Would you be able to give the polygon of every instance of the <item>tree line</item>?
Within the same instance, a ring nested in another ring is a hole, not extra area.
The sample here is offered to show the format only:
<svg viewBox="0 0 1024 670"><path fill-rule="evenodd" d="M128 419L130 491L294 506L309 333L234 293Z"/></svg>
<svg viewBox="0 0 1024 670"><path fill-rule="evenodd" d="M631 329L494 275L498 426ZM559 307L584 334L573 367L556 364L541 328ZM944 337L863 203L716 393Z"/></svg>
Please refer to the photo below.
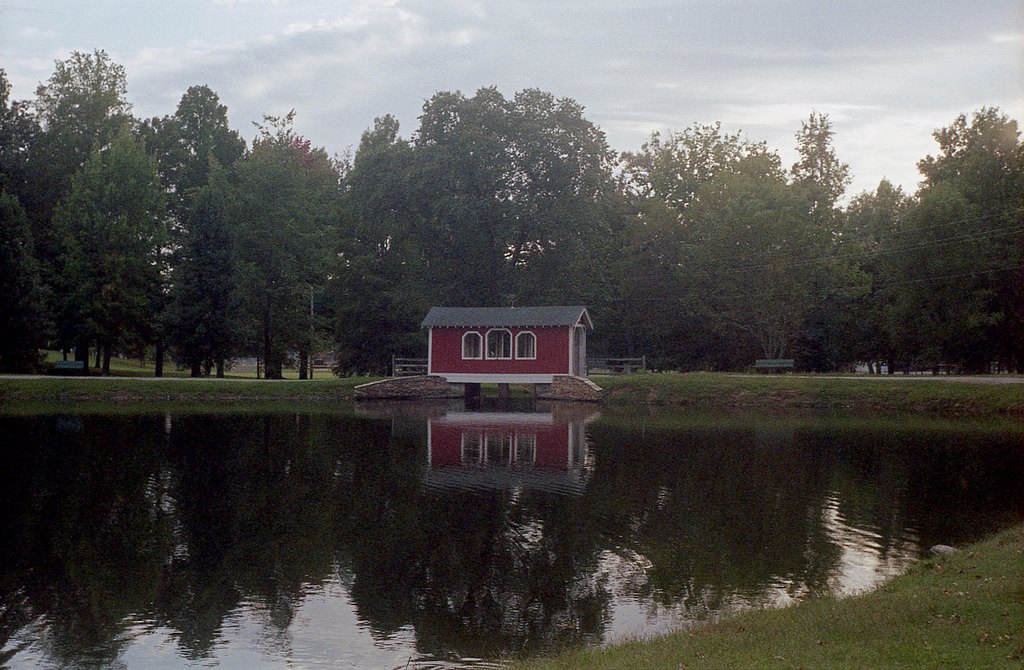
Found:
<svg viewBox="0 0 1024 670"><path fill-rule="evenodd" d="M38 370L41 350L56 349L109 371L111 355L153 356L160 375L166 356L195 375L222 374L234 358L256 356L270 379L295 364L304 378L317 352L333 351L338 374L385 372L391 355L422 356L426 346L418 325L429 306L587 304L598 326L591 348L613 356L645 355L660 370L737 370L763 358L794 358L801 369L827 371L867 362L874 370L939 369L961 372L1024 371L1024 151L1017 123L995 108L983 108L934 132L939 150L919 161L922 185L911 195L883 179L875 190L846 197L850 168L837 157L828 115L812 112L795 134L798 161L786 168L775 149L713 124L654 134L635 152L614 152L577 102L531 88L506 97L495 88L437 93L425 102L416 131L404 138L393 116L376 118L351 156L332 156L293 131L293 114L262 118L250 143L228 124L226 108L208 86L189 87L172 115L147 119L133 117L124 69L99 50L61 60L30 101L12 101L6 73L0 72L0 370Z"/></svg>

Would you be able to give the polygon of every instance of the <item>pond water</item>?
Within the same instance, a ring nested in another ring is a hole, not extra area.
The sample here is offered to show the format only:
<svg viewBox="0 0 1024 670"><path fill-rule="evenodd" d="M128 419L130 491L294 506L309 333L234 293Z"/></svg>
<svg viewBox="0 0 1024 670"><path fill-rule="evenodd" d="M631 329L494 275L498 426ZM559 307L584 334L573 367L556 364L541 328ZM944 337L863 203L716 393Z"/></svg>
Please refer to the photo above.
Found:
<svg viewBox="0 0 1024 670"><path fill-rule="evenodd" d="M746 608L783 605L825 593L849 594L871 588L920 559L931 545L970 542L1021 518L1024 432L1019 425L913 419L717 417L683 414L611 416L581 405L466 408L458 404L374 405L352 411L0 415L0 667L7 668L435 668L496 667L501 659L648 635L706 622Z"/></svg>

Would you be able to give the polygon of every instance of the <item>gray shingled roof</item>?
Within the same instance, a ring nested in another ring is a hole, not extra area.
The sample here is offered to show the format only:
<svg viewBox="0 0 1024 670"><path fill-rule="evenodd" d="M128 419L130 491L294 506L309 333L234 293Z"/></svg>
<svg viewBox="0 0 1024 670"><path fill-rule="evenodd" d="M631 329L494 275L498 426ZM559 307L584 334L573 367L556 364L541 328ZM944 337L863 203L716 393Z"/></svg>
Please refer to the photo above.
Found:
<svg viewBox="0 0 1024 670"><path fill-rule="evenodd" d="M585 306L549 306L545 307L481 308L432 307L421 324L422 327L525 327L572 326L582 322L586 327L594 328Z"/></svg>

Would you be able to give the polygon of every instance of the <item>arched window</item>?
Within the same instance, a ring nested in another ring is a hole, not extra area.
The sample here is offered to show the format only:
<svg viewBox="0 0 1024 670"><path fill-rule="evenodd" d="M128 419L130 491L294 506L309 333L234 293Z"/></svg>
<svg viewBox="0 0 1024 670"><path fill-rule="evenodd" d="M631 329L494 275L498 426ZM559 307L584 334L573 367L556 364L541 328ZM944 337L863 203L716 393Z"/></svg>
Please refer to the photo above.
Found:
<svg viewBox="0 0 1024 670"><path fill-rule="evenodd" d="M511 331L504 329L492 329L487 332L487 348L486 350L488 359L512 359L512 340Z"/></svg>
<svg viewBox="0 0 1024 670"><path fill-rule="evenodd" d="M476 332L468 332L463 335L462 344L462 359L480 359L483 357L482 352L482 338L480 334Z"/></svg>
<svg viewBox="0 0 1024 670"><path fill-rule="evenodd" d="M526 331L516 334L516 359L536 359L536 336L531 332Z"/></svg>

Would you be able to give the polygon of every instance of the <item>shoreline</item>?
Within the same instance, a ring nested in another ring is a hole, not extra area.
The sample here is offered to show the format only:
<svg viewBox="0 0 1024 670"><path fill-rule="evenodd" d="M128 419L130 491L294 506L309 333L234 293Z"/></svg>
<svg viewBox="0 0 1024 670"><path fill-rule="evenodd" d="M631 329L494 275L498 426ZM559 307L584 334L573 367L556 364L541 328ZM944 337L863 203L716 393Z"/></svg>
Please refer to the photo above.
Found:
<svg viewBox="0 0 1024 670"><path fill-rule="evenodd" d="M640 407L705 411L729 411L883 413L935 414L945 416L999 416L1024 417L1024 377L920 377L753 375L718 373L650 373L615 376L596 376L591 379L605 390L600 404L609 408ZM184 403L253 404L280 402L354 402L354 388L377 377L358 377L306 380L263 380L234 378L1 376L0 381L0 408L24 402L85 402L126 404L158 402Z"/></svg>
<svg viewBox="0 0 1024 670"><path fill-rule="evenodd" d="M920 562L873 591L846 597L821 597L779 609L752 610L714 623L661 636L602 647L581 649L510 663L513 670L607 670L623 668L678 670L682 668L882 668L958 667L1022 668L1024 660L1024 524L1018 524L977 543L962 548L953 555L938 555Z"/></svg>

